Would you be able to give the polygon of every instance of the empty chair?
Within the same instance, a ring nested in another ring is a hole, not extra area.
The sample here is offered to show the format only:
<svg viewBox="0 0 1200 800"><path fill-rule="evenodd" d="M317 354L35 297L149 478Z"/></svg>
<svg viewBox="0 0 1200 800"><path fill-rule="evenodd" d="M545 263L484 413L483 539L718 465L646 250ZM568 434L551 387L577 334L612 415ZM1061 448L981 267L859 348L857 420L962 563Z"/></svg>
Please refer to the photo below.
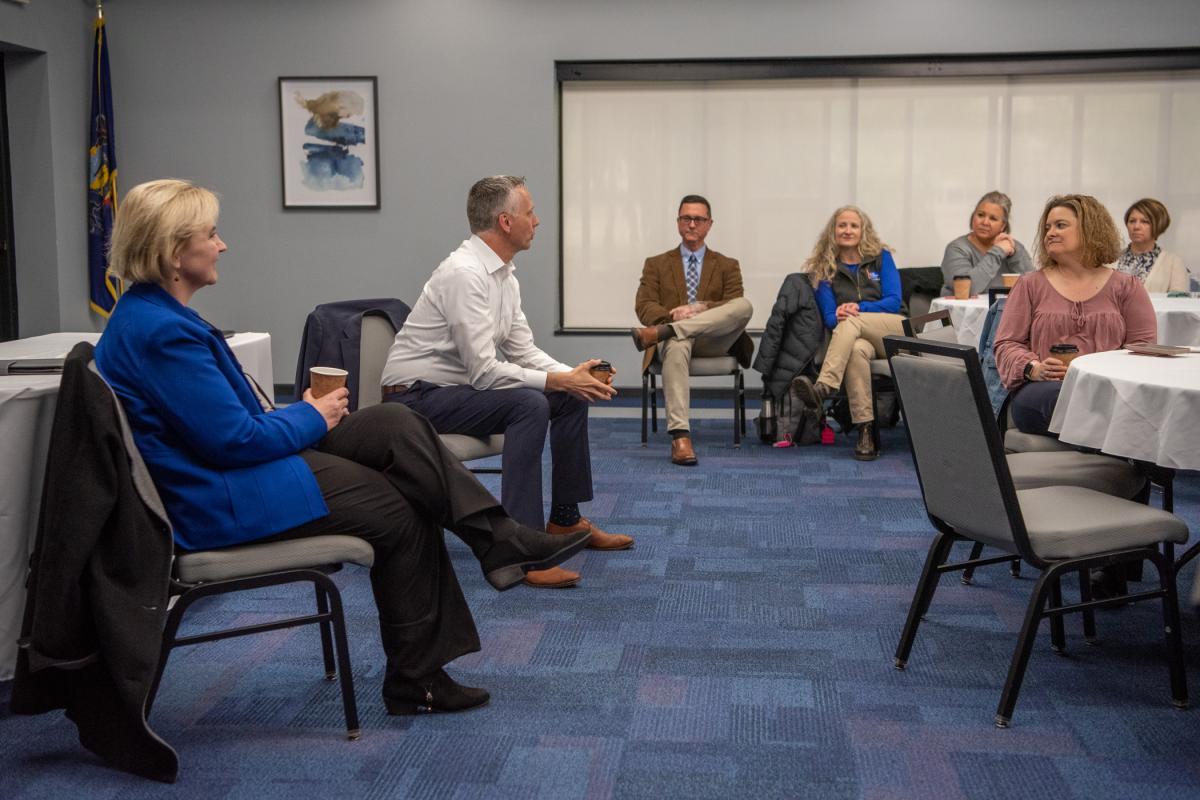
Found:
<svg viewBox="0 0 1200 800"><path fill-rule="evenodd" d="M1182 708L1188 703L1173 563L1160 552L1159 545L1187 541L1188 527L1173 514L1086 488L1067 485L1018 490L1014 483L990 405L975 348L889 335L884 341L899 395L926 510L936 530L895 654L895 667L905 669L920 621L929 610L941 573L964 568L946 561L953 543L965 540L997 548L1019 558L1039 571L994 720L999 727L1008 727L1041 620L1050 619L1052 643L1058 651L1065 645L1064 615L1127 602L1160 599L1163 607L1172 702ZM1150 561L1159 572L1159 588L1113 599L1063 603L1061 577L1108 564Z"/></svg>

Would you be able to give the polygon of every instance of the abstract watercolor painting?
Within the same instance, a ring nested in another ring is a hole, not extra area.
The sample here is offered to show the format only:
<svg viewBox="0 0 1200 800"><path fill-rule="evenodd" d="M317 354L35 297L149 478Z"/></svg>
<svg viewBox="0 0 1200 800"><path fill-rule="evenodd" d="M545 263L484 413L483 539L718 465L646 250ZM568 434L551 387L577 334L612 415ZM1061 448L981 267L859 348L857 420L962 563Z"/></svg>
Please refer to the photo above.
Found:
<svg viewBox="0 0 1200 800"><path fill-rule="evenodd" d="M283 196L284 208L379 208L379 149L377 115L377 82L374 76L333 78L285 77L279 78Z"/></svg>

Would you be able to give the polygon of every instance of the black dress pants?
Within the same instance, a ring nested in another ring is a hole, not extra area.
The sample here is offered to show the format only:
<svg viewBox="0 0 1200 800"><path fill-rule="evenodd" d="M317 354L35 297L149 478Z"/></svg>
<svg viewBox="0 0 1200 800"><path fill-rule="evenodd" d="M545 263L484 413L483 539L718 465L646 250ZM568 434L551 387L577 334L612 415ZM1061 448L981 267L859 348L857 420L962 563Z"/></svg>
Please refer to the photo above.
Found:
<svg viewBox="0 0 1200 800"><path fill-rule="evenodd" d="M269 538L279 540L326 534L359 536L374 547L375 561L370 573L387 663L384 694L392 682L423 677L464 654L479 651L480 643L474 622L446 550L442 528L451 530L469 545L478 558L492 543L491 521L505 516L497 501L457 459L445 449L427 420L400 404L384 404L354 412L339 423L315 447L300 453L316 477L330 514Z"/></svg>

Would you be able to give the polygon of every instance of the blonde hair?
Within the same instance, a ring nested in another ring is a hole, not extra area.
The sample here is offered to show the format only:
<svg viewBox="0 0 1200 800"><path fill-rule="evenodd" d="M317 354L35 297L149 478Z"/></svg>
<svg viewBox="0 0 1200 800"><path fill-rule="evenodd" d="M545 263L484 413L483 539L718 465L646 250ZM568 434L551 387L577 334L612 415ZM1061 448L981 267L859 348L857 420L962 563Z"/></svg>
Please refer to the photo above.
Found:
<svg viewBox="0 0 1200 800"><path fill-rule="evenodd" d="M1130 215L1135 210L1143 214L1150 223L1152 239L1157 240L1169 227L1171 220L1168 210L1162 202L1152 198L1142 198L1130 206L1124 214L1123 222L1128 225Z"/></svg>
<svg viewBox="0 0 1200 800"><path fill-rule="evenodd" d="M215 225L219 214L219 200L213 192L183 180L161 179L140 184L130 189L122 200L113 228L109 257L109 270L124 280L165 285L174 275L173 261L187 241L196 233Z"/></svg>
<svg viewBox="0 0 1200 800"><path fill-rule="evenodd" d="M1051 267L1059 265L1046 251L1045 242L1048 215L1055 208L1068 208L1075 214L1080 231L1081 248L1080 261L1084 266L1096 268L1109 264L1117 260L1121 253L1121 238L1112 216L1094 196L1075 194L1054 196L1048 201L1039 220L1035 257L1039 267Z"/></svg>
<svg viewBox="0 0 1200 800"><path fill-rule="evenodd" d="M836 243L836 219L843 213L848 211L853 212L859 217L861 224L861 238L857 248L860 264L872 260L884 250L892 251L890 247L880 240L869 217L858 206L846 205L835 210L829 219L811 254L804 264L802 270L810 275L810 279L815 288L821 281L831 281L837 270L839 249Z"/></svg>

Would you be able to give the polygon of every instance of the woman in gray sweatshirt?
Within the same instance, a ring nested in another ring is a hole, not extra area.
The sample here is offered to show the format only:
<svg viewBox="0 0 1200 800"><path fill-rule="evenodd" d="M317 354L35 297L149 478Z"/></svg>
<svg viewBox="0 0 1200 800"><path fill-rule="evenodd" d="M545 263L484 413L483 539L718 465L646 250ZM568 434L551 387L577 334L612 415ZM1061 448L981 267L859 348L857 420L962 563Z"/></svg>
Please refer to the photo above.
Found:
<svg viewBox="0 0 1200 800"><path fill-rule="evenodd" d="M959 275L968 275L971 279L971 294L983 294L988 288L1002 286L1004 273L1025 273L1033 271L1034 267L1026 249L1010 235L1009 217L1011 209L1011 201L1007 194L992 190L980 198L970 218L971 232L955 239L947 245L941 266L944 278L944 294L951 294L954 278Z"/></svg>

